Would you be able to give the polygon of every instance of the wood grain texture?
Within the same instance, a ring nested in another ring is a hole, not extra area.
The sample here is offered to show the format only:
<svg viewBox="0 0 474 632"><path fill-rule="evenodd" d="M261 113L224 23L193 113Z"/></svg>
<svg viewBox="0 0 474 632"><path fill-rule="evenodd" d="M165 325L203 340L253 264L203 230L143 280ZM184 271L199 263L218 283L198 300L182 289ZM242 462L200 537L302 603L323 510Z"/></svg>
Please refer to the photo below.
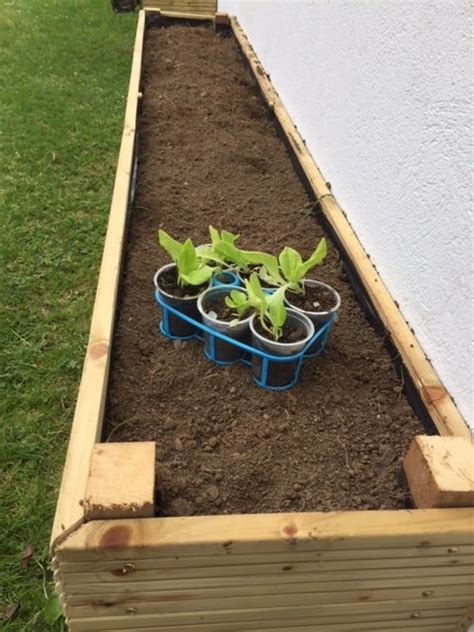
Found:
<svg viewBox="0 0 474 632"><path fill-rule="evenodd" d="M171 12L176 13L178 17L188 14L203 14L212 15L216 13L217 9L217 0L143 0L143 7L146 9L154 9L166 12Z"/></svg>
<svg viewBox="0 0 474 632"><path fill-rule="evenodd" d="M154 516L155 459L155 442L131 442L129 443L99 443L94 446L91 459L90 470L86 488L83 507L85 519L89 520L123 518L141 518Z"/></svg>
<svg viewBox="0 0 474 632"><path fill-rule="evenodd" d="M441 435L471 436L466 423L439 379L417 340L373 265L344 213L329 189L326 182L305 145L304 141L295 126L237 20L232 16L231 21L232 30L255 77L265 100L274 113L320 204L322 211L359 276L367 293L400 355L403 362L410 375L419 394Z"/></svg>
<svg viewBox="0 0 474 632"><path fill-rule="evenodd" d="M467 438L453 437L418 436L413 439L404 461L404 469L412 497L416 506L420 508L447 507L474 507L474 442Z"/></svg>
<svg viewBox="0 0 474 632"><path fill-rule="evenodd" d="M91 324L89 339L61 485L51 539L52 544L78 526L83 521L83 501L90 465L90 458L94 444L100 440L108 377L117 293L121 266L133 160L139 87L140 81L145 19L142 11L138 19L122 139L118 161L109 219Z"/></svg>
<svg viewBox="0 0 474 632"><path fill-rule="evenodd" d="M444 546L454 555L458 554L461 546L470 547L473 543L474 529L473 512L469 509L431 509L433 510L316 513L231 515L135 520L96 521L86 524L55 550L63 561L86 560L89 556L97 558L97 553L108 559L121 558L124 550L128 556L145 557L184 555L189 557L207 555L230 558L231 554L312 551L354 551L359 558L361 549L375 549L380 556L385 547L397 549L412 548L428 549L432 546Z"/></svg>
<svg viewBox="0 0 474 632"><path fill-rule="evenodd" d="M225 632L234 630L240 632L267 630L278 624L281 632L287 632L294 626L306 626L308 632L317 626L338 632L351 625L359 632L366 629L366 624L377 622L378 630L400 630L425 627L426 632L432 629L434 619L451 632L462 621L467 606L458 598L450 598L432 602L424 600L407 600L402 603L394 600L377 603L333 604L309 605L297 607L281 606L270 611L259 609L236 611L225 611L201 612L198 621L195 613L167 614L154 614L148 615L135 612L120 616L109 615L102 617L94 616L70 619L69 624L72 632L81 630L140 629L144 628L173 631L188 628L209 632Z"/></svg>

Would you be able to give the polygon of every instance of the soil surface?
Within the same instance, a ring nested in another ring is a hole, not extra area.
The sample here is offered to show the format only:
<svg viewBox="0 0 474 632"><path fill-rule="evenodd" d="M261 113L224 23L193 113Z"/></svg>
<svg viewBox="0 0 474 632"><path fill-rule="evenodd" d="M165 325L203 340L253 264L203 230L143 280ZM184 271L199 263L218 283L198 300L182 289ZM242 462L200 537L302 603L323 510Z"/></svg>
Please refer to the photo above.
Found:
<svg viewBox="0 0 474 632"><path fill-rule="evenodd" d="M323 287L314 287L306 286L304 294L299 294L292 292L287 292L287 300L289 304L303 310L310 312L325 312L329 311L335 307L336 303L334 295L331 291Z"/></svg>
<svg viewBox="0 0 474 632"><path fill-rule="evenodd" d="M290 323L287 321L282 328L280 336L277 342L280 343L285 343L289 344L304 340L308 334L308 330L306 329L298 323ZM261 336L270 341L274 340L270 333L263 328L259 319L255 319L255 331ZM265 325L271 327L271 323L265 319Z"/></svg>
<svg viewBox="0 0 474 632"><path fill-rule="evenodd" d="M159 288L173 297L184 298L190 298L198 296L203 291L207 288L209 284L194 286L187 285L183 286L179 285L177 270L176 268L170 268L161 273L158 277L158 284Z"/></svg>
<svg viewBox="0 0 474 632"><path fill-rule="evenodd" d="M144 99L139 124L139 165L136 197L129 230L104 435L114 441L155 440L157 445L157 485L162 515L399 508L406 506L406 494L399 482L400 464L412 436L424 431L409 406L384 345L368 323L345 276L335 248L329 243L329 254L316 276L337 289L343 301L326 353L303 367L298 385L288 392L270 393L255 387L250 369L240 365L220 368L205 360L200 342L169 342L157 333L159 311L153 300L153 274L168 260L156 242L160 226L180 241L189 236L196 244L208 242L208 224L240 234L241 247L278 252L287 244L308 257L324 232L311 213L312 202L307 196L235 41L203 27L176 26L148 31L144 56Z"/></svg>
<svg viewBox="0 0 474 632"><path fill-rule="evenodd" d="M210 315L211 317L224 322L229 322L237 319L237 315L233 310L233 309L227 306L225 300L232 290L230 288L227 294L212 295L214 296L207 298L203 303L203 307L206 313Z"/></svg>

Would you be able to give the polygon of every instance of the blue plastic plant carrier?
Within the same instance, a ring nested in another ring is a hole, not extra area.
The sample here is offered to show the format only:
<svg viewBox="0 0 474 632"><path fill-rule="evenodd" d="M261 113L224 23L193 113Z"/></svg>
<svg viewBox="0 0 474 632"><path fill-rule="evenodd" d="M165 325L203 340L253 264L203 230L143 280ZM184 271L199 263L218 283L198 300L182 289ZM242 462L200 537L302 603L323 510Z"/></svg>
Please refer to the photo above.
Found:
<svg viewBox="0 0 474 632"><path fill-rule="evenodd" d="M164 302L158 289L155 289L154 298L161 310L162 318L159 324L159 330L164 337L171 340L188 340L195 339L201 341L205 339L204 356L218 366L226 366L239 363L253 368L253 381L259 387L269 391L278 391L290 389L297 383L303 360L313 359L321 354L325 347L333 324L335 320L335 315L319 329L315 333L302 350L297 353L286 356L277 356L225 335L195 319L190 317ZM283 364L288 366L290 378L286 383L276 386L269 385L268 380L273 364L279 366ZM239 359L226 362L218 360L216 356L216 348L220 341L240 350ZM179 319L196 329L194 334L186 336L176 336L171 334L169 324L170 316Z"/></svg>

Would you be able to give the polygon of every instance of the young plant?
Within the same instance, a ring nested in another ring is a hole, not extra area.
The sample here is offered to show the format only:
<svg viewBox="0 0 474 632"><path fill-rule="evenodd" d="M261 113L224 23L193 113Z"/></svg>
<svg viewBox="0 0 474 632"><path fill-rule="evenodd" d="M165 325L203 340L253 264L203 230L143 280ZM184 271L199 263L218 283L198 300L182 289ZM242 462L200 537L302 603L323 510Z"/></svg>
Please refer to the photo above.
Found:
<svg viewBox="0 0 474 632"><path fill-rule="evenodd" d="M275 262L273 262L272 267L265 266L265 270L262 278L267 281L270 280L275 284L282 285L282 279L284 285L293 292L304 293L304 285L303 281L310 270L323 261L327 253L327 244L325 238L321 238L315 249L308 259L304 261L299 253L295 249L288 247L284 248L278 257L277 264L278 271L277 275L274 268Z"/></svg>
<svg viewBox="0 0 474 632"><path fill-rule="evenodd" d="M260 324L264 330L271 336L274 341L278 341L282 334L283 327L286 321L287 315L284 303L286 287L282 286L272 294L265 294L263 290L257 273L252 273L249 280L244 281L247 290L249 303L257 312Z"/></svg>
<svg viewBox="0 0 474 632"><path fill-rule="evenodd" d="M248 295L241 291L237 290L232 290L229 295L225 299L225 304L231 309L232 309L237 318L237 321L240 321L247 313L251 307L248 297Z"/></svg>
<svg viewBox="0 0 474 632"><path fill-rule="evenodd" d="M182 244L172 238L164 231L160 229L158 235L160 246L167 252L174 263L176 264L178 283L181 287L186 285L197 286L204 284L209 280L215 269L206 263L203 257L199 256L192 242L189 238Z"/></svg>
<svg viewBox="0 0 474 632"><path fill-rule="evenodd" d="M224 230L220 232L213 227L209 225L209 232L212 244L210 257L219 264L226 263L230 267L239 270L249 275L257 266L261 269L264 267L269 270L270 274L277 279L282 285L284 281L279 274L278 269L278 261L275 256L259 251L252 251L239 249L236 245L239 236Z"/></svg>

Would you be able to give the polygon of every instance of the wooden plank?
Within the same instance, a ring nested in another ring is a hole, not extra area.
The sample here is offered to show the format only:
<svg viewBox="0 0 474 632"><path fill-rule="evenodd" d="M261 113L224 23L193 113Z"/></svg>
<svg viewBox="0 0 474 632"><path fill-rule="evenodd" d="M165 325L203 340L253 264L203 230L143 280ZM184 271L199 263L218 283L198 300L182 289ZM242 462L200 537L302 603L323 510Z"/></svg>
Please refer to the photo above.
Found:
<svg viewBox="0 0 474 632"><path fill-rule="evenodd" d="M430 615L431 612L452 614L452 628L458 622L468 606L466 600L455 598L448 598L435 603L424 600L407 600L402 603L393 600L379 603L325 604L300 606L296 608L284 606L276 608L270 612L266 609L258 609L235 611L223 611L199 612L199 624L219 623L229 625L240 624L239 632L248 628L251 624L260 629L265 629L265 620L280 620L282 625L303 618L315 618L320 623L333 623L364 622L369 615L373 620L386 621L397 620L396 615L402 612L407 620L418 619ZM80 618L72 617L69 621L70 629L83 631L119 629L129 629L132 625L134 630L149 627L166 627L171 630L176 626L189 624L193 627L196 623L196 613L164 614L143 615L136 613L126 616L110 616Z"/></svg>
<svg viewBox="0 0 474 632"><path fill-rule="evenodd" d="M145 442L112 443L97 443L93 449L89 475L84 500L84 515L87 520L122 518L141 518L154 516L155 458L155 442Z"/></svg>
<svg viewBox="0 0 474 632"><path fill-rule="evenodd" d="M455 437L418 436L413 439L404 461L404 468L411 493L416 506L421 508L444 507L474 507L474 442L468 438Z"/></svg>
<svg viewBox="0 0 474 632"><path fill-rule="evenodd" d="M140 12L137 27L122 139L119 155L110 213L92 318L89 340L74 417L52 533L52 545L83 522L83 501L93 446L100 438L108 377L118 285L119 281L128 204L130 181L133 165L136 119L141 69L145 19L144 13Z"/></svg>
<svg viewBox="0 0 474 632"><path fill-rule="evenodd" d="M154 581L165 588L175 588L193 586L198 579L200 587L224 585L233 586L262 583L273 584L305 581L310 577L316 576L325 581L343 580L386 579L394 577L420 577L429 576L439 578L450 576L474 576L474 559L471 555L463 565L449 565L445 563L440 566L439 561L428 566L406 566L406 560L398 560L399 566L394 568L386 567L376 560L359 560L351 564L351 568L347 568L347 562L342 569L337 562L323 565L316 563L257 564L253 565L209 567L187 569L182 563L179 567L160 570L155 568L148 570L138 570L129 564L122 567L115 565L112 571L106 572L96 570L91 563L89 572L68 572L61 568L66 586L81 586L100 583L99 590L110 590L109 584L117 584L129 586L145 581L149 583ZM378 562L377 566L370 568L370 561Z"/></svg>
<svg viewBox="0 0 474 632"><path fill-rule="evenodd" d="M425 622L419 622L415 620L407 625L396 624L395 627L384 622L377 622L364 624L364 631L371 632L371 631L380 632L383 625L383 632L402 632L406 627L412 632L453 632L452 622L448 619L444 619L437 623L432 619ZM359 623L353 624L346 623L338 624L334 626L329 624L318 625L315 620L311 626L306 625L300 626L294 623L284 627L279 626L270 628L265 628L265 632L361 632L361 628ZM177 628L146 628L155 632L167 632L171 630L174 632L191 632L189 626L181 627ZM261 628L243 628L239 627L239 632L261 632ZM193 626L192 632L199 629ZM199 628L202 630L208 631L208 628ZM225 629L221 627L220 631L225 632Z"/></svg>
<svg viewBox="0 0 474 632"><path fill-rule="evenodd" d="M298 592L291 593L254 595L234 593L234 596L224 596L217 590L207 596L202 598L193 591L178 593L157 594L149 592L117 596L84 596L78 600L68 593L67 604L67 615L72 618L94 617L98 615L111 616L125 615L131 610L140 615L158 613L183 615L189 612L197 622L202 613L214 612L218 609L223 612L238 612L234 619L240 617L242 612L257 609L276 615L279 608L286 607L297 608L296 613L302 607L319 605L357 603L363 601L372 603L385 602L390 599L397 601L423 599L424 593L431 592L431 586L428 591L423 588L410 586L401 588L358 590L316 592L310 591L306 593ZM434 595L424 599L434 604L449 597L460 599L466 606L472 598L472 582L465 585L443 586L433 591Z"/></svg>
<svg viewBox="0 0 474 632"><path fill-rule="evenodd" d="M120 584L116 582L99 582L77 583L64 576L64 588L68 595L68 604L81 603L85 596L93 597L106 596L108 600L113 599L118 600L129 595L150 593L163 595L180 594L184 591L193 593L193 598L203 598L217 594L222 597L231 597L236 594L265 595L269 593L274 594L333 592L337 590L340 594L354 589L367 591L384 588L419 588L421 592L436 595L438 588L448 586L474 586L474 570L464 575L448 575L404 574L402 570L393 575L366 575L355 573L348 575L329 574L309 573L276 577L272 576L252 576L229 579L221 577L206 580L201 578L167 581L156 578L124 581Z"/></svg>
<svg viewBox="0 0 474 632"><path fill-rule="evenodd" d="M399 568L453 565L468 565L473 562L474 545L456 546L457 550L450 553L447 546L435 546L429 545L401 548L334 550L308 552L292 549L286 552L276 552L241 554L233 552L226 556L178 556L168 557L160 555L156 558L134 558L133 563L129 559L125 559L126 550L122 557L115 555L111 560L102 554L94 557L92 560L66 561L61 560L61 567L65 573L98 572L109 572L125 574L153 570L160 572L171 573L186 570L192 575L200 572L217 575L223 573L230 575L256 573L258 568L272 568L290 564L294 569L303 568L306 563L313 564L324 570L334 569L375 568Z"/></svg>
<svg viewBox="0 0 474 632"><path fill-rule="evenodd" d="M445 545L454 554L459 553L459 546L473 543L474 530L473 511L469 509L433 509L412 511L342 512L329 513L232 515L126 520L96 521L86 524L58 547L56 551L59 561L94 560L98 557L123 558L125 549L127 559L163 556L179 556L206 555L229 556L233 553L263 553L269 551L309 551L379 549L377 554L383 556L383 547L397 548L438 546Z"/></svg>
<svg viewBox="0 0 474 632"><path fill-rule="evenodd" d="M276 117L321 206L322 211L359 276L367 293L400 355L403 362L408 371L421 398L440 433L446 435L470 436L470 432L466 423L435 372L417 340L368 256L344 213L331 192L280 99L236 18L231 17L231 27L243 53L249 64L258 83L264 98Z"/></svg>
<svg viewBox="0 0 474 632"><path fill-rule="evenodd" d="M143 4L145 8L156 8L165 11L171 11L179 13L181 12L186 13L192 12L195 13L202 12L211 14L217 11L217 0L144 0Z"/></svg>
<svg viewBox="0 0 474 632"><path fill-rule="evenodd" d="M208 21L214 21L215 13L189 13L170 11L164 11L157 8L148 8L144 10L147 15L159 14L159 15L167 18L187 20Z"/></svg>
<svg viewBox="0 0 474 632"><path fill-rule="evenodd" d="M364 623L363 631L372 632L401 632L406 629L412 632L453 632L453 622L448 618L444 618L437 622L433 619L422 621L414 620L409 622L397 623L393 625L388 622L374 622ZM319 625L315 619L311 625L298 625L297 621L283 627L281 626L268 628L264 628L265 632L361 632L361 623L338 623L334 625L326 623ZM154 632L197 632L202 629L205 632L213 632L213 628L203 627L197 628L193 626L191 631L189 626L170 627L161 627L145 628ZM233 628L239 632L261 632L263 628L245 627ZM228 628L221 627L215 629L221 632L227 632ZM79 630L83 628L73 628ZM96 632L100 632L97 628Z"/></svg>

